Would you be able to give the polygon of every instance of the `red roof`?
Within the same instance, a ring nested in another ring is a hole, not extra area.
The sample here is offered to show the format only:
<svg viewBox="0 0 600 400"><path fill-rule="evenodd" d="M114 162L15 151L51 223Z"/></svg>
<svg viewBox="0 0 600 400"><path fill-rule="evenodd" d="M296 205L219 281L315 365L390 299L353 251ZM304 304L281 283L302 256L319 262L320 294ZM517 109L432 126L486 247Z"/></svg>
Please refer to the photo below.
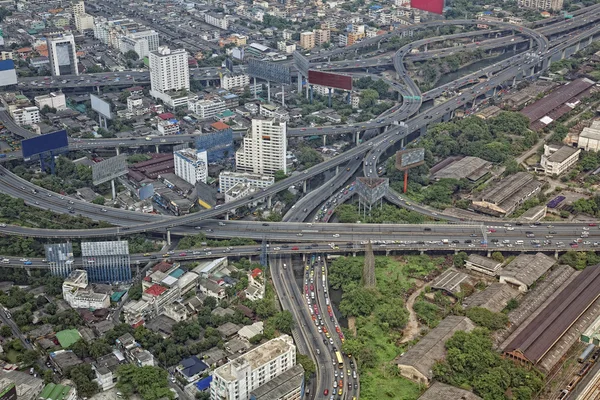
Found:
<svg viewBox="0 0 600 400"><path fill-rule="evenodd" d="M150 276L147 276L142 279L145 281L146 281L150 282L151 280Z"/></svg>
<svg viewBox="0 0 600 400"><path fill-rule="evenodd" d="M167 120L175 118L175 115L171 113L161 113L163 114L159 114L158 117L163 120Z"/></svg>
<svg viewBox="0 0 600 400"><path fill-rule="evenodd" d="M262 270L258 268L254 268L256 269L252 270L252 278L255 278L262 273Z"/></svg>
<svg viewBox="0 0 600 400"><path fill-rule="evenodd" d="M164 287L157 284L152 285L152 286L145 290L145 293L158 297L159 296L167 290L168 289Z"/></svg>
<svg viewBox="0 0 600 400"><path fill-rule="evenodd" d="M133 86L135 87L131 87L124 90L131 92L138 91L143 91L143 87L139 86Z"/></svg>
<svg viewBox="0 0 600 400"><path fill-rule="evenodd" d="M151 268L153 272L160 271L164 273L165 272L169 270L172 266L173 265L169 263L164 261L162 261L155 266Z"/></svg>
<svg viewBox="0 0 600 400"><path fill-rule="evenodd" d="M230 126L220 121L218 121L210 125L215 129L218 130L224 130L229 128Z"/></svg>
<svg viewBox="0 0 600 400"><path fill-rule="evenodd" d="M131 326L134 328L134 329L143 325L144 325L144 321L142 318L141 320Z"/></svg>

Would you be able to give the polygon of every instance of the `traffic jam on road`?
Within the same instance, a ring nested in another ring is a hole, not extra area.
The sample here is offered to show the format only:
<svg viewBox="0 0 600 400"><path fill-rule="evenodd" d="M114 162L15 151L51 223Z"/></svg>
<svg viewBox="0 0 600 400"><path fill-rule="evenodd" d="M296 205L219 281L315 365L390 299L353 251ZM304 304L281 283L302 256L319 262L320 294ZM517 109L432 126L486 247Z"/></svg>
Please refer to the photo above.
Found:
<svg viewBox="0 0 600 400"><path fill-rule="evenodd" d="M305 266L304 283L304 291L307 304L314 323L319 333L322 337L323 343L330 348L332 364L338 368L334 372L335 378L332 383L332 388L324 390L323 395L331 400L334 400L337 393L338 399L342 399L346 386L349 392L354 389L354 391L358 390L358 378L354 363L350 355L345 355L348 357L350 368L344 371L344 360L341 350L337 348L333 335L337 335L342 344L345 340L344 335L334 315L328 292L326 269L321 256L316 256L312 255L309 264ZM319 293L317 292L319 285L322 287L324 304L319 299ZM351 400L355 400L357 396L353 396ZM344 382L345 377L347 381L345 387ZM316 354L320 354L318 349ZM320 282L318 277L320 274ZM328 323L325 319L329 319Z"/></svg>

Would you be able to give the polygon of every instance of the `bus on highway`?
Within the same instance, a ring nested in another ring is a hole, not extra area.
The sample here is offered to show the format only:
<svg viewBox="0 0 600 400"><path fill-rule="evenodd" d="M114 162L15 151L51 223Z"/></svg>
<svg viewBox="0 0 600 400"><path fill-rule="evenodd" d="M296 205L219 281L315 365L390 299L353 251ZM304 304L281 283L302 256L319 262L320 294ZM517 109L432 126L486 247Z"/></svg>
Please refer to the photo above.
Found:
<svg viewBox="0 0 600 400"><path fill-rule="evenodd" d="M335 352L335 353L338 364L338 366L341 370L344 367L343 360L341 353L338 351Z"/></svg>

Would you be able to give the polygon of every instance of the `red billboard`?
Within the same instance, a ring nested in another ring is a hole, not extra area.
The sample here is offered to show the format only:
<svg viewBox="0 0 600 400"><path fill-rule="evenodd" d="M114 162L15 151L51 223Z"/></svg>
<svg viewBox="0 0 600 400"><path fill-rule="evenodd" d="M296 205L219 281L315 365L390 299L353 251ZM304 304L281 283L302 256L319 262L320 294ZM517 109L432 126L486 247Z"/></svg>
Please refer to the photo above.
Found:
<svg viewBox="0 0 600 400"><path fill-rule="evenodd" d="M344 75L310 70L308 72L308 80L309 84L314 84L328 87L341 89L343 90L352 91L352 77Z"/></svg>
<svg viewBox="0 0 600 400"><path fill-rule="evenodd" d="M443 13L444 4L444 0L411 0L411 8L414 8L434 13L439 14Z"/></svg>

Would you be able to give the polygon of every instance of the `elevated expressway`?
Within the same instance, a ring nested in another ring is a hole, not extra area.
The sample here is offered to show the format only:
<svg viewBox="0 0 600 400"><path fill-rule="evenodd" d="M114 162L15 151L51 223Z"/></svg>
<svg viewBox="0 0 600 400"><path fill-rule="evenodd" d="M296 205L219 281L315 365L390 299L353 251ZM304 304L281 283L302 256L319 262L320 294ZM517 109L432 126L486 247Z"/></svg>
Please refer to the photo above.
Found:
<svg viewBox="0 0 600 400"><path fill-rule="evenodd" d="M121 215L126 211L111 209L103 212L100 207L85 203L72 205L76 212L100 220L110 222L111 218L118 220L118 224L129 225L124 227L107 228L82 232L69 231L62 234L58 232L44 232L39 230L32 236L67 237L117 236L142 232L155 231L164 232L180 226L194 226L199 221L216 217L247 203L262 198L267 198L293 185L301 185L311 178L335 167L346 164L361 157L369 151L373 154L381 153L399 141L404 140L410 133L422 131L428 124L442 119L454 109L460 107L453 100L426 111L407 121L408 129L394 125L386 132L334 158L277 183L259 194L248 198L229 203L218 208L176 218L159 218L136 215ZM486 82L475 85L473 91L464 94L462 102L471 101L476 98L475 88L484 89L486 85L493 86L512 79L518 75L532 75L529 71L542 62L539 58L519 55L523 64L509 66ZM542 57L546 58L565 48L597 33L598 28L594 28L578 35L547 53L548 43L542 35L524 28L524 32L531 35ZM34 194L29 183L10 181L14 177L6 171L0 179L3 187L8 186L6 193L23 198ZM401 59L408 49L406 46L397 52L397 71L411 96L420 96L418 89L412 80L406 77ZM44 208L49 204L51 197L45 198L42 191L33 198L27 199L28 203L37 206L36 201ZM32 232L23 233L26 228L8 227L1 229L6 233L31 235ZM407 107L403 115L413 115L420 105L418 100L413 106ZM52 204L51 208L61 213L59 205ZM457 21L457 23L473 23L469 21ZM85 209L89 207L96 207L92 210ZM444 25L446 21L437 24Z"/></svg>

